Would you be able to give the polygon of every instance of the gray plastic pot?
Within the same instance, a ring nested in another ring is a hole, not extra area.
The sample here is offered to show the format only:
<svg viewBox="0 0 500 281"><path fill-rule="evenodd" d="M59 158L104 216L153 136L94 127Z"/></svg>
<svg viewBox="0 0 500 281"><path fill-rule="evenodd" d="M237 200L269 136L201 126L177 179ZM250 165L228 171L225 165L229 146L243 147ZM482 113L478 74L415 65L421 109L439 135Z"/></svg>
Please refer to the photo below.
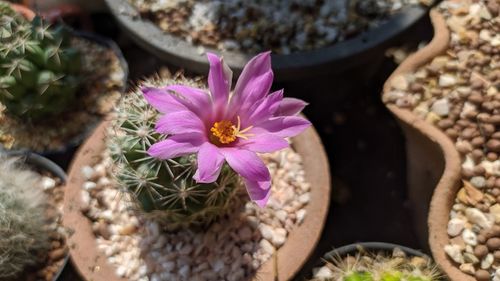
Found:
<svg viewBox="0 0 500 281"><path fill-rule="evenodd" d="M378 27L364 32L353 38L345 41L336 43L331 46L315 50L282 55L272 55L272 62L275 79L282 82L287 81L302 80L309 77L320 76L330 73L338 73L357 66L365 68L374 60L379 60L383 55L385 50L395 38L427 15L427 8L420 6L406 8L392 16L389 20ZM208 69L208 64L205 56L200 54L197 46L187 42L181 38L164 32L151 21L141 19L136 10L127 0L105 0L111 12L123 28L135 42L161 59L179 67L198 73L205 73ZM235 51L226 51L222 52L208 48L204 50L223 55L226 61L236 75L240 73L245 64L254 54L248 54Z"/></svg>
<svg viewBox="0 0 500 281"><path fill-rule="evenodd" d="M361 242L352 244L351 244L337 248L329 252L324 255L324 259L330 259L333 257L344 257L349 254L354 254L358 252L362 249L367 252L381 252L379 251L390 253L396 248L399 248L409 256L416 256L428 258L428 256L417 250L403 246L395 244L382 242Z"/></svg>
<svg viewBox="0 0 500 281"><path fill-rule="evenodd" d="M59 166L50 160L44 157L34 153L25 151L0 151L1 153L10 157L19 157L24 163L37 169L49 172L60 179L64 183L66 182L67 176L63 169ZM54 276L52 280L54 281L58 280L67 264L69 259L69 251L62 264L57 272Z"/></svg>

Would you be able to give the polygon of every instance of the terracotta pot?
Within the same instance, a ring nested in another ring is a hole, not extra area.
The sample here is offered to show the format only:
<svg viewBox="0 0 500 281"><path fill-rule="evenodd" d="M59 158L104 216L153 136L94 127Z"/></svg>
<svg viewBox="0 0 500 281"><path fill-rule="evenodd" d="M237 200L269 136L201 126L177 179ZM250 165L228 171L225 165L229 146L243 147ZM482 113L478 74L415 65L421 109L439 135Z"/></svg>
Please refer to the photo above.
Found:
<svg viewBox="0 0 500 281"><path fill-rule="evenodd" d="M292 139L292 146L302 157L307 179L313 188L311 190L311 202L306 206L307 214L302 224L296 228L289 234L287 242L277 251L277 268L275 263L275 259L271 258L258 271L254 280L266 280L270 281L289 280L294 276L312 253L321 235L322 229L327 215L330 195L330 179L328 162L321 140L312 126L300 135ZM106 256L97 249L96 239L93 233L90 220L80 212L81 200L81 187L85 180L81 172L83 166L94 164L105 147L104 141L106 128L110 125L109 121L102 123L80 149L77 153L71 166L68 178L64 202L64 225L74 230L74 234L69 238L70 251L73 263L81 275L85 280L102 281L111 281L126 280L115 276L115 268L106 262ZM277 272L278 278L274 278Z"/></svg>
<svg viewBox="0 0 500 281"><path fill-rule="evenodd" d="M25 18L30 21L33 20L33 19L36 15L34 11L23 5L11 3L10 5L13 10L20 14Z"/></svg>
<svg viewBox="0 0 500 281"><path fill-rule="evenodd" d="M474 278L460 271L446 255L443 248L449 241L447 230L449 214L460 186L461 174L461 158L452 141L441 131L433 125L414 115L411 111L399 108L395 105L387 104L387 108L395 115L405 134L407 143L408 177L409 196L412 203L418 232L419 239L426 244L427 239L435 261L449 277L451 280L464 281L474 281ZM397 75L414 71L421 66L429 62L438 55L446 51L448 47L450 34L444 18L436 11L431 11L431 17L435 33L433 40L424 48L407 58L395 71L389 78L384 86L384 93L388 92L390 87L390 80Z"/></svg>

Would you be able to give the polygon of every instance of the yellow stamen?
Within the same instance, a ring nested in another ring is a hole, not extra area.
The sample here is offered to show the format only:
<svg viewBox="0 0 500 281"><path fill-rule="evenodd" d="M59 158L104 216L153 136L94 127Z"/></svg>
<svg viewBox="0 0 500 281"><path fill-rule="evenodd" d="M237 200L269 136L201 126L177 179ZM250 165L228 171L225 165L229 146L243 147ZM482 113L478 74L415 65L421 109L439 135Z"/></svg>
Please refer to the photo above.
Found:
<svg viewBox="0 0 500 281"><path fill-rule="evenodd" d="M248 137L253 136L253 134L247 134L247 132L254 127L250 126L242 130L241 129L241 121L239 116L237 116L237 122L238 120L236 127L230 120L222 120L218 122L215 122L213 126L210 130L213 136L217 138L216 140L222 144L229 144L237 140L237 138L248 139Z"/></svg>

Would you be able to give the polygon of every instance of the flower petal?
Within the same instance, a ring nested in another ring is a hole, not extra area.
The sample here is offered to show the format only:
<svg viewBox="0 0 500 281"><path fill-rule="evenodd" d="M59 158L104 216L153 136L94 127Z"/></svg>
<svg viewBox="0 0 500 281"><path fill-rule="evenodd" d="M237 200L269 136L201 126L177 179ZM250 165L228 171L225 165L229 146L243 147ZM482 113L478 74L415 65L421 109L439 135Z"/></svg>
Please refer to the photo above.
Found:
<svg viewBox="0 0 500 281"><path fill-rule="evenodd" d="M269 92L273 78L273 73L271 67L271 59L270 52L265 52L259 54L250 60L245 66L236 84L233 96L231 102L231 107L233 108L240 105L244 102L252 103L264 97Z"/></svg>
<svg viewBox="0 0 500 281"><path fill-rule="evenodd" d="M248 179L244 179L245 186L251 200L255 202L259 207L265 207L266 204L270 196L271 192L271 181L261 181L263 182L253 181Z"/></svg>
<svg viewBox="0 0 500 281"><path fill-rule="evenodd" d="M242 123L243 127L253 126L257 124L261 121L271 118L278 109L281 102L283 98L283 89L272 93L266 97L265 97L249 109L248 114L251 115L247 118L242 118ZM242 115L246 112L242 112L241 116Z"/></svg>
<svg viewBox="0 0 500 281"><path fill-rule="evenodd" d="M204 143L204 141L200 134L182 134L168 137L166 140L161 141L154 144L149 148L147 152L150 156L164 160L173 158L196 152L198 151L200 146Z"/></svg>
<svg viewBox="0 0 500 281"><path fill-rule="evenodd" d="M267 168L262 161L257 155L256 153L249 151L236 148L222 148L221 151L230 167L244 178L254 181L270 181L270 174Z"/></svg>
<svg viewBox="0 0 500 281"><path fill-rule="evenodd" d="M294 98L284 98L281 102L277 111L275 114L277 116L291 116L296 115L301 112L301 111L309 104L302 100Z"/></svg>
<svg viewBox="0 0 500 281"><path fill-rule="evenodd" d="M210 183L216 181L219 176L221 170L224 163L224 156L220 153L218 148L214 145L208 142L206 142L201 146L197 156L198 168L193 178L199 183Z"/></svg>
<svg viewBox="0 0 500 281"><path fill-rule="evenodd" d="M250 82L245 92L242 92L243 99L242 100L242 108L249 107L259 100L265 97L269 92L271 88L273 80L273 75L272 71L266 73L261 76L257 77Z"/></svg>
<svg viewBox="0 0 500 281"><path fill-rule="evenodd" d="M292 137L297 135L303 131L311 125L309 121L304 118L297 116L282 116L272 118L260 124L252 130L258 133L262 131L270 133L284 138L287 137Z"/></svg>
<svg viewBox="0 0 500 281"><path fill-rule="evenodd" d="M205 132L205 127L203 123L197 115L190 111L179 111L170 113L160 117L156 124L155 128L157 132L164 134L172 134L195 133L199 133L201 134Z"/></svg>
<svg viewBox="0 0 500 281"><path fill-rule="evenodd" d="M178 111L187 110L186 106L183 104L174 96L165 91L165 90L152 87L143 87L141 89L147 102L161 113L169 113Z"/></svg>
<svg viewBox="0 0 500 281"><path fill-rule="evenodd" d="M247 140L241 140L238 142L238 146L246 150L247 150L259 153L269 153L283 149L289 146L289 142L282 137L267 133L269 134L262 134L252 137Z"/></svg>
<svg viewBox="0 0 500 281"><path fill-rule="evenodd" d="M181 97L178 98L178 101L195 113L200 116L204 115L208 110L206 109L211 107L211 101L209 93L205 92L204 90L192 87L181 85L171 85L163 88L166 92L171 91L179 94Z"/></svg>
<svg viewBox="0 0 500 281"><path fill-rule="evenodd" d="M224 63L223 59L212 53L207 53L208 60L210 65L210 68L208 78L208 83L209 87L214 103L218 107L222 105L227 105L227 103L229 96L232 79L232 73L228 66Z"/></svg>

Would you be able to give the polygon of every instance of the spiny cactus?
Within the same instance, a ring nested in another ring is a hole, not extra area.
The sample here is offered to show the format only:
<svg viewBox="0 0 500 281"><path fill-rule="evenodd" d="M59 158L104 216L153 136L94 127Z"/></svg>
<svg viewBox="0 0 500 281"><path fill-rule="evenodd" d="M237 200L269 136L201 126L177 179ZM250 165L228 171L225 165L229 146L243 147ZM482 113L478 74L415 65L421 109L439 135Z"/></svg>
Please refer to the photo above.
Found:
<svg viewBox="0 0 500 281"><path fill-rule="evenodd" d="M0 280L11 279L19 280L16 277L23 272L26 267L37 264L43 256L49 249L48 235L44 227L45 199L41 186L39 186L40 176L35 172L22 168L17 159L11 158L7 158L0 156Z"/></svg>
<svg viewBox="0 0 500 281"><path fill-rule="evenodd" d="M116 117L108 134L108 149L115 163L112 173L124 189L131 194L144 214L157 220L164 226L171 229L195 225L206 225L227 212L238 200L241 190L238 177L228 166L224 166L217 181L209 184L196 183L193 178L196 168L196 156L182 157L164 161L149 156L146 152L149 147L164 137L154 131L154 127L158 117L158 112L149 105L143 97L142 92L138 89L125 96L117 108ZM195 86L193 81L178 78L178 80L172 79L163 80L159 79L143 82L147 86L165 86L173 84L182 84Z"/></svg>
<svg viewBox="0 0 500 281"><path fill-rule="evenodd" d="M411 258L404 255L388 255L383 253L371 254L361 251L354 256L349 256L344 258L331 256L327 258L326 266L328 274L319 274L329 276L317 276L310 281L435 281L440 280L441 275L436 266L430 260L419 257L415 257Z"/></svg>
<svg viewBox="0 0 500 281"><path fill-rule="evenodd" d="M58 114L67 109L75 98L80 81L79 73L81 68L81 58L78 50L70 46L68 31L64 27L50 28L37 16L31 23L14 12L7 3L0 1L0 102L7 108L7 113L14 116L32 119Z"/></svg>

